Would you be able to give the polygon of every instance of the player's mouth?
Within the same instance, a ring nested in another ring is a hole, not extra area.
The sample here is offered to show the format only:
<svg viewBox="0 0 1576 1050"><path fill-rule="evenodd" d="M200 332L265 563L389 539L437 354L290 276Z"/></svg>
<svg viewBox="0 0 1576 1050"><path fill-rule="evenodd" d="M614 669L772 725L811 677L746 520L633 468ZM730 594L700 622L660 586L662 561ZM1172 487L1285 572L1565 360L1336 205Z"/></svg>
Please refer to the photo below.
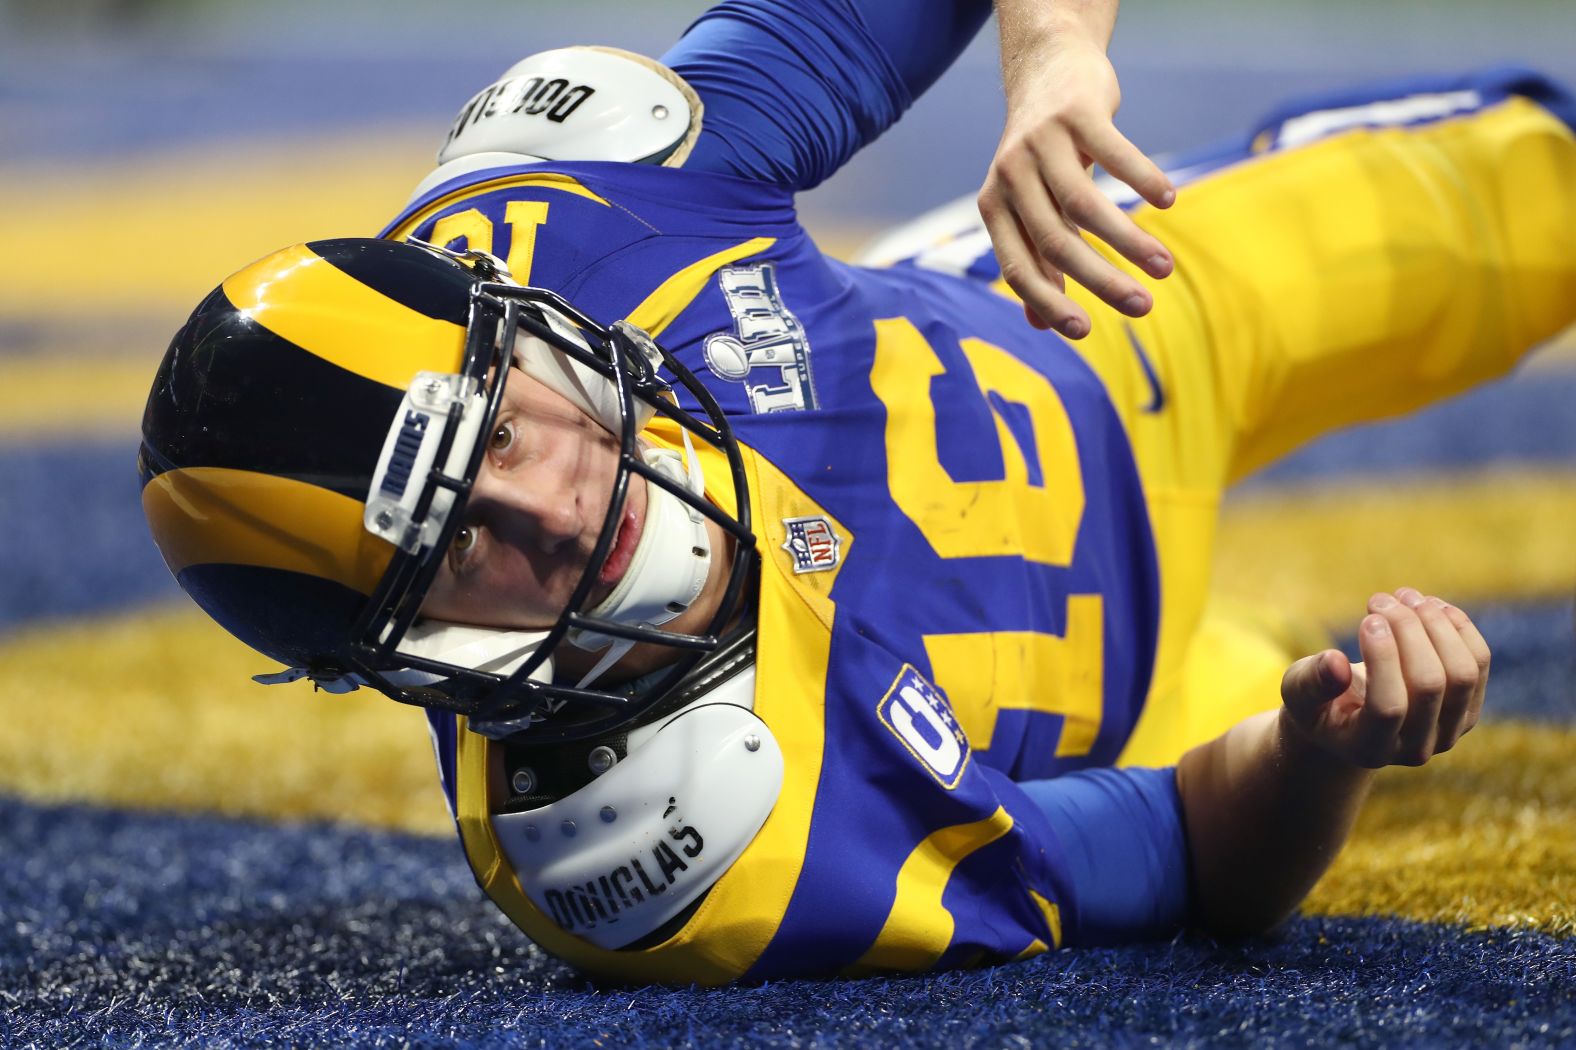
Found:
<svg viewBox="0 0 1576 1050"><path fill-rule="evenodd" d="M621 580L631 564L644 527L633 507L626 504L623 515L609 552L598 574L598 583L608 587L615 587Z"/></svg>

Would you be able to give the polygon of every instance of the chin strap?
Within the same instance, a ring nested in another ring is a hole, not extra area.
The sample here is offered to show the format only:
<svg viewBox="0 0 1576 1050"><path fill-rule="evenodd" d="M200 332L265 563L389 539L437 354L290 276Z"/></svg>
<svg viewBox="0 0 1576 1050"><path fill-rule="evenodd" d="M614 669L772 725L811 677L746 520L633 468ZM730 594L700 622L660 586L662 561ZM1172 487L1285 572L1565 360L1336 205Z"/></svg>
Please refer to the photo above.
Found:
<svg viewBox="0 0 1576 1050"><path fill-rule="evenodd" d="M412 625L399 645L399 653L443 662L507 677L536 651L549 632L486 627L448 623L435 620L424 620ZM537 681L551 681L552 661L549 659L530 676Z"/></svg>
<svg viewBox="0 0 1576 1050"><path fill-rule="evenodd" d="M656 484L647 484L647 509L642 535L627 570L613 592L588 614L621 623L659 627L683 613L702 592L710 571L712 554L705 516ZM643 454L647 463L697 496L704 493L704 476L687 430L683 432L684 456L670 450L649 449ZM599 660L577 685L584 689L612 666L635 644L628 639L614 639L587 629L567 635L570 643L588 651L605 650Z"/></svg>

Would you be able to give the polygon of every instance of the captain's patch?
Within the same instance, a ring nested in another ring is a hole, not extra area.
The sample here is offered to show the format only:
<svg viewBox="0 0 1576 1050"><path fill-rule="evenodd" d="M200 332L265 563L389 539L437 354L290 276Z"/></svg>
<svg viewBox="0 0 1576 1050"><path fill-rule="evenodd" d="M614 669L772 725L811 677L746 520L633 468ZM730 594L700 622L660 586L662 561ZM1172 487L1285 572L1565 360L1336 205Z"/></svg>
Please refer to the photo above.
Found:
<svg viewBox="0 0 1576 1050"><path fill-rule="evenodd" d="M877 713L885 725L943 787L950 790L957 786L967 765L970 753L967 737L959 725L945 696L921 676L912 666L905 664L899 675L878 705Z"/></svg>
<svg viewBox="0 0 1576 1050"><path fill-rule="evenodd" d="M786 534L785 542L780 546L791 555L794 572L799 574L832 570L839 564L841 553L841 542L827 518L819 515L783 518Z"/></svg>

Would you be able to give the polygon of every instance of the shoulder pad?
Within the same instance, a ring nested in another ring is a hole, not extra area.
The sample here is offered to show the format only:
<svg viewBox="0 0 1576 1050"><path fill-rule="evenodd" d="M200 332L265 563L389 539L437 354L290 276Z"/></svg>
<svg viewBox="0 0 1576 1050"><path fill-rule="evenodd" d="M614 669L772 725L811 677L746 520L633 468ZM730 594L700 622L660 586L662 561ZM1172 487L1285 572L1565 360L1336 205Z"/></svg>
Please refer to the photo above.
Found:
<svg viewBox="0 0 1576 1050"><path fill-rule="evenodd" d="M750 711L725 702L698 705L666 721L647 741L630 749L628 756L575 793L538 809L496 814L490 818L499 845L523 891L553 924L604 949L627 946L662 926L713 885L748 848L776 803L784 777L784 755L767 725Z"/></svg>
<svg viewBox="0 0 1576 1050"><path fill-rule="evenodd" d="M467 103L459 113L437 158L441 166L463 157L486 153L514 154L519 159L562 161L610 161L678 165L688 153L699 131L702 108L697 94L675 73L650 58L615 49L583 46L550 50L523 59Z"/></svg>

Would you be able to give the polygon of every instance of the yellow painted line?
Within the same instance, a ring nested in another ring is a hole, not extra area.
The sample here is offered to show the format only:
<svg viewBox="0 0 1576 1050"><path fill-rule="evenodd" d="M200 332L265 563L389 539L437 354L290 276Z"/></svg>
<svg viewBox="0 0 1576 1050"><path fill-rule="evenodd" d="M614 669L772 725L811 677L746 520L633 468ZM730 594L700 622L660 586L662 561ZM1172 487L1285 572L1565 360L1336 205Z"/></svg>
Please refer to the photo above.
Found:
<svg viewBox="0 0 1576 1050"><path fill-rule="evenodd" d="M12 697L0 722L0 790L37 799L275 818L333 820L436 834L452 834L422 714L365 689L345 696L315 693L308 682L268 688L249 681L252 674L279 669L226 634L191 605L13 633L0 646L0 679L11 684Z"/></svg>
<svg viewBox="0 0 1576 1050"><path fill-rule="evenodd" d="M1570 597L1576 581L1576 469L1520 468L1424 478L1366 479L1358 485L1335 478L1304 487L1261 490L1234 498L1224 510L1217 540L1213 589L1218 596L1252 605L1267 604L1338 630L1349 630L1361 618L1368 595L1408 584L1470 608L1481 601Z"/></svg>
<svg viewBox="0 0 1576 1050"><path fill-rule="evenodd" d="M143 409L164 348L162 344L148 354L102 359L83 358L79 355L39 353L0 359L0 442L10 443L23 439L95 440L113 437L130 440L139 427ZM131 467L131 456L128 452L128 471Z"/></svg>
<svg viewBox="0 0 1576 1050"><path fill-rule="evenodd" d="M1576 935L1576 802L1576 730L1549 725L1483 722L1450 752L1417 769L1397 768L1384 771L1357 825L1352 841L1307 901L1306 910L1317 914L1398 916L1419 921L1459 923L1472 927L1529 927L1556 934Z"/></svg>
<svg viewBox="0 0 1576 1050"><path fill-rule="evenodd" d="M418 180L431 170L440 132L424 128L360 134L223 143L110 165L90 164L62 168L7 167L0 170L0 223L11 245L51 246L44 264L38 252L0 252L0 316L78 315L87 310L113 325L116 310L168 310L170 333L202 297L226 276L265 254L294 243L335 236L372 236L401 209Z"/></svg>

